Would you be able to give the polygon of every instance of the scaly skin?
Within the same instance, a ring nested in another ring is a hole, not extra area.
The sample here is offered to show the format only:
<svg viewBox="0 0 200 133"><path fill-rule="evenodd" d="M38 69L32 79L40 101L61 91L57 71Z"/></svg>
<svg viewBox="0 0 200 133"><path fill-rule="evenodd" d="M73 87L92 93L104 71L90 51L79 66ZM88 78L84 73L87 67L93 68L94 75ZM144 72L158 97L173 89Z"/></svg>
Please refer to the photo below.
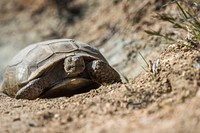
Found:
<svg viewBox="0 0 200 133"><path fill-rule="evenodd" d="M44 91L46 86L44 81L43 83L43 79L37 78L39 79L35 79L31 81L26 85L20 89L17 93L15 97L17 99L27 99L32 100L38 98Z"/></svg>
<svg viewBox="0 0 200 133"><path fill-rule="evenodd" d="M107 84L111 84L117 82L121 82L121 80L120 76L117 71L113 69L110 65L101 60L96 60L94 61L93 61L87 64L86 68L92 80L99 83L104 85Z"/></svg>

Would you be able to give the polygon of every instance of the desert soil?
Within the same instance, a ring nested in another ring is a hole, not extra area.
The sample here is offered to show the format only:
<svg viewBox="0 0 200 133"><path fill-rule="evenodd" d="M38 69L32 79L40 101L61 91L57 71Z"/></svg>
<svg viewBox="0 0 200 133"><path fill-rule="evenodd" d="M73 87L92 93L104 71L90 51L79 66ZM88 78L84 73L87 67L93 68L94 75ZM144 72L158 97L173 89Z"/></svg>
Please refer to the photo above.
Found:
<svg viewBox="0 0 200 133"><path fill-rule="evenodd" d="M161 21L155 17L157 13L166 13L174 16L178 15L177 6L168 0L133 0L71 0L1 0L0 3L0 72L1 81L3 78L3 72L10 59L21 49L29 44L41 41L58 38L71 38L88 43L99 48L112 66L128 79L128 82L120 83L104 86L94 90L69 97L60 97L51 99L19 100L3 96L0 96L0 133L32 133L36 132L47 133L72 133L108 133L112 132L121 133L182 133L200 133L200 127L200 49L198 45L194 48L185 47L175 43L171 44L161 38L150 36L143 31L153 29L172 35L178 40L187 37L187 33L183 31L175 29L171 24Z"/></svg>

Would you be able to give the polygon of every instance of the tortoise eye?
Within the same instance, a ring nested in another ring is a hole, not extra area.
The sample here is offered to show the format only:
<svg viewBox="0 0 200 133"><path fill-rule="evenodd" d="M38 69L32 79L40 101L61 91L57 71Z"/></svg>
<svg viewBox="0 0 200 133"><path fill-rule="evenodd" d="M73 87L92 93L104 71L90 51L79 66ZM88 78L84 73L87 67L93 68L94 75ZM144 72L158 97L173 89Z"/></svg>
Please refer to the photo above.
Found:
<svg viewBox="0 0 200 133"><path fill-rule="evenodd" d="M72 61L72 57L67 57L65 60L65 62L67 62L71 63Z"/></svg>
<svg viewBox="0 0 200 133"><path fill-rule="evenodd" d="M70 56L68 59L68 62L72 62L72 58Z"/></svg>

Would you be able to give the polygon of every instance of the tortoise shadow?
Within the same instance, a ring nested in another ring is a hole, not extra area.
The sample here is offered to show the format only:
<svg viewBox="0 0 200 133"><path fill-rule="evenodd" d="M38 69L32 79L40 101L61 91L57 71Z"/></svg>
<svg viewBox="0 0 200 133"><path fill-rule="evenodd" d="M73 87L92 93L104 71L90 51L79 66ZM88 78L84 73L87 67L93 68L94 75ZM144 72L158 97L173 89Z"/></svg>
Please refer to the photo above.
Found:
<svg viewBox="0 0 200 133"><path fill-rule="evenodd" d="M86 93L90 91L91 90L99 88L101 85L97 84L89 84L91 85L87 85L87 86L75 89L69 90L61 89L63 90L55 90L52 92L47 94L43 94L40 98L44 99L48 99L62 97L70 97L77 94Z"/></svg>

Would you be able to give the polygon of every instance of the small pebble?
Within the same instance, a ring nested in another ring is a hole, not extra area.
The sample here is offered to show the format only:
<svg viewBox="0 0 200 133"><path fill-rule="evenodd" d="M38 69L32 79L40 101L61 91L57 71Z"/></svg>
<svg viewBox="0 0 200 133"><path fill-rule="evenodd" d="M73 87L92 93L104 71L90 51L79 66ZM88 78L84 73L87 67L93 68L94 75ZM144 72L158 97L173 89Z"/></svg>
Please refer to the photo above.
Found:
<svg viewBox="0 0 200 133"><path fill-rule="evenodd" d="M29 126L33 127L37 127L38 125L38 123L36 121L32 120L29 122Z"/></svg>
<svg viewBox="0 0 200 133"><path fill-rule="evenodd" d="M14 119L13 117L13 121L19 121L20 119L19 115L18 117L17 115Z"/></svg>

